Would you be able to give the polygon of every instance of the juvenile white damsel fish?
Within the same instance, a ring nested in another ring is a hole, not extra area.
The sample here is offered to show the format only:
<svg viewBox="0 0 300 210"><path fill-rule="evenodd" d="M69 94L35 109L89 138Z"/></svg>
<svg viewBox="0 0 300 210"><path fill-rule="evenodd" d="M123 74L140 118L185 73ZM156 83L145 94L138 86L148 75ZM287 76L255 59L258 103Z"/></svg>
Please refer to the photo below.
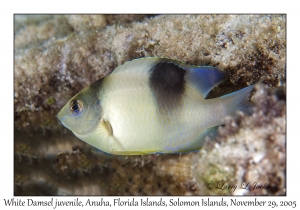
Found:
<svg viewBox="0 0 300 210"><path fill-rule="evenodd" d="M72 131L77 137L91 145L107 153L123 155L136 155L154 153L175 153L199 150L208 134L217 132L216 126L223 124L225 116L233 114L238 110L247 111L251 105L247 99L254 86L251 86L230 94L214 99L205 99L210 90L225 79L225 74L214 67L193 66L185 64L175 60L154 57L138 59L125 63L114 70L110 75L95 82L78 93L63 107L58 116L63 125Z"/></svg>

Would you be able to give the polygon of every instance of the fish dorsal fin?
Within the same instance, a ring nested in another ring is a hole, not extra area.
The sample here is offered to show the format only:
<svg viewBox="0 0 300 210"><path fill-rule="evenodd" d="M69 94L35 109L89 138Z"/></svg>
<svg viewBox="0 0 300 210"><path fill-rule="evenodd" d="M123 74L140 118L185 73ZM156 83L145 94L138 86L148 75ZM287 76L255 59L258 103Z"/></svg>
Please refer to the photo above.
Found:
<svg viewBox="0 0 300 210"><path fill-rule="evenodd" d="M204 98L205 98L210 91L212 89L226 79L226 74L218 69L219 68L208 66L198 66L186 64L182 62L175 60L164 58L161 59L157 61L160 62L173 63L175 64L186 71L185 75L185 79L187 82L189 84L199 91Z"/></svg>
<svg viewBox="0 0 300 210"><path fill-rule="evenodd" d="M134 74L147 74L148 70L158 63L162 61L163 60L162 58L154 57L145 57L147 58L142 58L131 60L133 61L128 61L121 65L116 68L112 73L115 74L120 73L124 73L128 72Z"/></svg>
<svg viewBox="0 0 300 210"><path fill-rule="evenodd" d="M196 88L203 95L204 99L210 91L212 89L226 79L226 74L214 67L201 66L199 67L191 67L183 68L187 70L186 79L189 83L190 84Z"/></svg>
<svg viewBox="0 0 300 210"><path fill-rule="evenodd" d="M148 77L148 71L156 65L160 63L172 63L183 69L187 71L185 74L185 79L188 83L196 88L202 95L205 98L211 89L219 84L226 79L226 75L215 67L203 66L194 66L186 64L176 60L166 58L152 57L145 57L147 58L142 58L129 61L121 65L112 72L112 74L117 74L119 73L126 74L128 73L138 75L142 74Z"/></svg>

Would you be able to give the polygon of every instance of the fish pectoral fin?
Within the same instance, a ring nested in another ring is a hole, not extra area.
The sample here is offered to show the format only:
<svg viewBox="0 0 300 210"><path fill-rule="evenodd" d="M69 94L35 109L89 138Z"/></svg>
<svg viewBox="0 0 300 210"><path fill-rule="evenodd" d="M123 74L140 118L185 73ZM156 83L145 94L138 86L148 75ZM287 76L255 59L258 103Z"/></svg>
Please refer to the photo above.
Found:
<svg viewBox="0 0 300 210"><path fill-rule="evenodd" d="M118 150L123 149L123 147L120 141L113 136L113 129L109 121L104 119L101 119L100 122L100 128L102 132L104 132L107 139L107 144L110 152L113 153L114 153L115 150L120 149Z"/></svg>
<svg viewBox="0 0 300 210"><path fill-rule="evenodd" d="M113 130L111 125L110 122L103 119L101 119L100 122L100 126L103 131L109 136L112 136L113 134Z"/></svg>

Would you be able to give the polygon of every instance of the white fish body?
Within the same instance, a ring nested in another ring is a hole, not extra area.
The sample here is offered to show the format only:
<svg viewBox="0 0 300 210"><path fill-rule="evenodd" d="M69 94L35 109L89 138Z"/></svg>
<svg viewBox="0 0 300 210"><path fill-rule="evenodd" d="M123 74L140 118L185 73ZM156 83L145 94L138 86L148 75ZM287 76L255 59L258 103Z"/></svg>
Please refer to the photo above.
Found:
<svg viewBox="0 0 300 210"><path fill-rule="evenodd" d="M114 154L129 155L156 153L171 153L192 151L200 149L204 142L205 137L208 133L216 131L216 126L221 125L225 116L234 112L238 109L248 109L247 98L253 87L249 87L231 94L214 99L205 99L208 92L225 79L225 74L212 67L204 67L190 66L173 60L161 58L144 58L131 61L120 66L108 76L92 84L73 97L61 111L58 116L62 123L74 133L80 139L105 152ZM71 105L79 101L83 104L83 109L78 113L72 113Z"/></svg>

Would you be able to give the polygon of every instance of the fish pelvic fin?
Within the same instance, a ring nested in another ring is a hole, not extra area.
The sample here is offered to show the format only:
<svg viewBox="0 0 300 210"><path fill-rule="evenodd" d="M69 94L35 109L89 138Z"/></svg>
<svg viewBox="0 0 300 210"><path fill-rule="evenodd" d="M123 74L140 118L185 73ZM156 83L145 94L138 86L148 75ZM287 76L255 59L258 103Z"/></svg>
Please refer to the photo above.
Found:
<svg viewBox="0 0 300 210"><path fill-rule="evenodd" d="M252 102L249 101L249 96L254 87L254 85L251 85L247 87L237 91L220 97L220 98L224 103L225 101L226 113L224 114L229 115L233 115L235 114L237 110L241 111L247 114L251 114L253 105Z"/></svg>

